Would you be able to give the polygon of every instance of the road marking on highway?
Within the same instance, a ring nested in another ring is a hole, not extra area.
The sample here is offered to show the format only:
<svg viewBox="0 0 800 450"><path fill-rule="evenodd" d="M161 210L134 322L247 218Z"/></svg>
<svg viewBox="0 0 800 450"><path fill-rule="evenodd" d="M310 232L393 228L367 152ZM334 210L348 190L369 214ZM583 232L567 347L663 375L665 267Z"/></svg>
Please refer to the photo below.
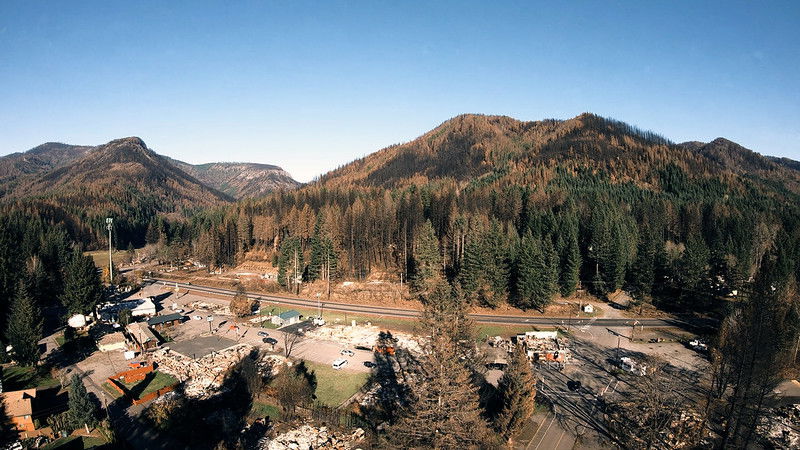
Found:
<svg viewBox="0 0 800 450"><path fill-rule="evenodd" d="M566 433L565 429L564 431L563 429L562 432L559 438L554 447L556 449L558 449L558 447L561 441Z"/></svg>
<svg viewBox="0 0 800 450"><path fill-rule="evenodd" d="M549 431L556 419L557 418L554 414L547 428L544 432L539 442L534 449L534 450L538 450L540 446L543 442Z"/></svg>
<svg viewBox="0 0 800 450"><path fill-rule="evenodd" d="M597 319L597 317L592 317L589 322L584 325L580 328L580 331L584 331L585 332Z"/></svg>
<svg viewBox="0 0 800 450"><path fill-rule="evenodd" d="M538 436L538 432L539 432L541 428L547 420L547 417L545 417L545 418L539 425L536 430L534 434L529 441L527 447L526 445L526 450L530 445L533 440Z"/></svg>

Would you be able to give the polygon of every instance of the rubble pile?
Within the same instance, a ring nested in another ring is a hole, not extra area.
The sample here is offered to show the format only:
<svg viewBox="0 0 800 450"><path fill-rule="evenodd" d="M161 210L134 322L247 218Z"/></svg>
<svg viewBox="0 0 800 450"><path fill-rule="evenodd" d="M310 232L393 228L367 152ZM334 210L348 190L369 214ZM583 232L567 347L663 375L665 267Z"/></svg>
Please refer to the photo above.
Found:
<svg viewBox="0 0 800 450"><path fill-rule="evenodd" d="M336 342L346 346L358 346L371 348L375 345L382 330L379 327L371 325L358 325L354 326L346 325L331 325L308 330L305 336ZM422 351L418 338L408 334L400 333L392 333L393 338L395 338L398 346L407 349L413 353L421 353Z"/></svg>
<svg viewBox="0 0 800 450"><path fill-rule="evenodd" d="M670 448L689 448L690 444L686 440L688 436L695 435L694 430L698 430L702 427L703 421L702 415L698 411L689 410L681 412L677 419L671 422L667 431L660 433L664 443ZM707 431L703 431L701 437L707 436Z"/></svg>
<svg viewBox="0 0 800 450"><path fill-rule="evenodd" d="M318 428L311 425L304 425L300 427L279 435L273 439L262 442L259 448L263 450L283 450L290 449L294 450L303 449L352 449L357 448L356 444L364 438L364 429L358 428L352 433L337 432L329 429L323 426Z"/></svg>
<svg viewBox="0 0 800 450"><path fill-rule="evenodd" d="M800 448L800 403L771 410L760 430L770 444L776 448Z"/></svg>
<svg viewBox="0 0 800 450"><path fill-rule="evenodd" d="M184 390L187 396L194 397L202 397L212 394L221 386L228 369L234 365L251 352L252 348L249 344L238 344L227 349L207 355L201 358L195 359L182 355L167 348L159 349L151 354L152 361L156 363L160 370L173 376L182 382L186 381Z"/></svg>
<svg viewBox="0 0 800 450"><path fill-rule="evenodd" d="M231 314L229 307L216 304L199 301L195 301L188 304L187 303L187 307L191 309L209 311L217 315L230 316Z"/></svg>

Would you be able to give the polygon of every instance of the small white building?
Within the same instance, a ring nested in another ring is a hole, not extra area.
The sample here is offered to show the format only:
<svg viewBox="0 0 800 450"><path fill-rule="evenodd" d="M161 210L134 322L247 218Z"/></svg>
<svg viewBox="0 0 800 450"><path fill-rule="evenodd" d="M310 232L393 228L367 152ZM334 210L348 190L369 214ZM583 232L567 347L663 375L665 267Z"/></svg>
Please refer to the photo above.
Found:
<svg viewBox="0 0 800 450"><path fill-rule="evenodd" d="M295 310L290 310L271 317L271 322L276 325L281 326L295 324L300 322L300 314Z"/></svg>
<svg viewBox="0 0 800 450"><path fill-rule="evenodd" d="M156 306L153 297L135 299L112 303L106 303L98 307L98 314L101 320L112 322L116 322L120 311L127 309L131 310L133 317L153 317L156 313Z"/></svg>
<svg viewBox="0 0 800 450"><path fill-rule="evenodd" d="M87 317L82 314L75 314L68 319L68 325L73 328L81 328L87 325Z"/></svg>
<svg viewBox="0 0 800 450"><path fill-rule="evenodd" d="M585 304L582 309L584 313L590 313L590 314L594 312L594 308L593 305L589 304Z"/></svg>
<svg viewBox="0 0 800 450"><path fill-rule="evenodd" d="M104 336L97 342L98 349L102 352L125 350L127 346L125 337L122 332L115 332Z"/></svg>
<svg viewBox="0 0 800 450"><path fill-rule="evenodd" d="M148 296L148 298L141 300L135 307L131 309L133 317L152 316L156 315L156 306L152 298Z"/></svg>
<svg viewBox="0 0 800 450"><path fill-rule="evenodd" d="M525 332L524 337L528 338L537 339L555 339L559 336L557 330L551 330L549 331L531 331Z"/></svg>

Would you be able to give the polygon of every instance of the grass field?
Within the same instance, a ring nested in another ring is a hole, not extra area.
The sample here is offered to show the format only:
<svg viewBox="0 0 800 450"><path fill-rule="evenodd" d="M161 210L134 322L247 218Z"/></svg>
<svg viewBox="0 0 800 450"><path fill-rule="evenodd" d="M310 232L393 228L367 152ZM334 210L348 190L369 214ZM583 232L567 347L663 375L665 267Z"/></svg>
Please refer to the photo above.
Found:
<svg viewBox="0 0 800 450"><path fill-rule="evenodd" d="M531 325L500 325L478 324L475 326L476 332L476 340L481 341L485 340L487 337L500 336L507 338L514 335L521 334L527 331L541 331L543 328ZM544 327L545 329L552 330L552 327Z"/></svg>
<svg viewBox="0 0 800 450"><path fill-rule="evenodd" d="M257 418L262 418L268 415L272 420L276 420L281 419L282 413L279 407L270 404L259 402L253 402L250 413L251 416Z"/></svg>
<svg viewBox="0 0 800 450"><path fill-rule="evenodd" d="M134 398L140 398L150 393L171 385L177 383L176 379L168 374L156 371L141 382L135 383L129 383L119 382L123 387L129 391ZM106 381L102 385L103 389L114 398L118 398L123 396Z"/></svg>
<svg viewBox="0 0 800 450"><path fill-rule="evenodd" d="M63 449L61 450L72 449L89 449L99 447L107 443L105 440L99 437L89 436L78 436L74 435L58 439L41 448L45 450Z"/></svg>
<svg viewBox="0 0 800 450"><path fill-rule="evenodd" d="M38 373L34 368L15 366L9 366L2 369L3 391L10 391L28 389L38 387L50 387L59 385L59 381L53 378L47 373Z"/></svg>
<svg viewBox="0 0 800 450"><path fill-rule="evenodd" d="M144 380L140 382L130 384L126 383L122 383L126 389L132 393L136 398L140 398L152 392L154 392L160 389L177 383L177 380L172 376L165 373L156 371L157 372L153 372L154 376L149 376Z"/></svg>
<svg viewBox="0 0 800 450"><path fill-rule="evenodd" d="M122 394L111 386L110 385L108 381L102 383L102 387L104 391L108 394L114 399L121 397L122 397Z"/></svg>
<svg viewBox="0 0 800 450"><path fill-rule="evenodd" d="M368 322L383 329L412 332L416 327L419 322L414 319L406 319L390 318L377 315L357 315L335 311L327 311L323 309L323 319L329 324L340 324L344 325L349 324L352 319L361 324ZM262 308L261 314L265 315L271 312L276 315L286 311L293 310L297 311L306 318L316 317L317 313L317 308L290 307L275 305Z"/></svg>
<svg viewBox="0 0 800 450"><path fill-rule="evenodd" d="M85 252L84 254L92 257L96 266L100 268L108 268L108 249L104 250L98 250ZM115 266L119 266L124 260L126 256L126 252L124 251L115 250L112 255Z"/></svg>
<svg viewBox="0 0 800 450"><path fill-rule="evenodd" d="M368 373L354 372L343 370L335 370L329 365L322 364L306 361L307 366L316 373L317 381L317 387L316 391L317 401L326 405L335 407L341 404L361 389L367 380L369 375Z"/></svg>

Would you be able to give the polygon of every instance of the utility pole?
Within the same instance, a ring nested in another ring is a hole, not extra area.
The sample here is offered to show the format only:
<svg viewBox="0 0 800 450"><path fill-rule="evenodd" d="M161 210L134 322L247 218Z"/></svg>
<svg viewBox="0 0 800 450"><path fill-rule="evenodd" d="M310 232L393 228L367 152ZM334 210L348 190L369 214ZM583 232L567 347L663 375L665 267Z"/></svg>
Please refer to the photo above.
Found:
<svg viewBox="0 0 800 450"><path fill-rule="evenodd" d="M294 279L293 281L297 287L296 290L297 295L299 295L298 274L298 257L297 250L295 247L294 252Z"/></svg>
<svg viewBox="0 0 800 450"><path fill-rule="evenodd" d="M331 290L330 275L330 253L326 251L326 268L327 290L327 300L330 301Z"/></svg>
<svg viewBox="0 0 800 450"><path fill-rule="evenodd" d="M110 218L106 218L106 222L107 226L106 227L108 231L109 255L109 284L113 286L113 273L112 250L112 240L113 218L108 217Z"/></svg>

